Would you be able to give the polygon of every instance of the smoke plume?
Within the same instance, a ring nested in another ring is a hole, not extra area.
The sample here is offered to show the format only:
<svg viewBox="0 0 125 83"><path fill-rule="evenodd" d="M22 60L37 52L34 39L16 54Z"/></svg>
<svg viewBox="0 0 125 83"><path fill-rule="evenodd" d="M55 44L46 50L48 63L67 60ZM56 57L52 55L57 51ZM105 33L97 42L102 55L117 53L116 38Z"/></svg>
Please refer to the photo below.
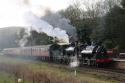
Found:
<svg viewBox="0 0 125 83"><path fill-rule="evenodd" d="M47 11L45 15L45 16L42 17L42 19L46 21L54 27L59 27L61 29L66 30L67 34L73 38L73 40L74 40L78 39L76 38L77 36L75 26L74 28L71 24L70 26L70 20L69 20L64 17L59 13L58 12L54 13L50 12L52 11Z"/></svg>
<svg viewBox="0 0 125 83"><path fill-rule="evenodd" d="M68 35L67 35L65 30L60 29L60 27L54 27L47 22L34 15L33 13L29 12L25 14L24 17L24 18L28 20L24 21L27 23L25 24L32 26L28 28L32 30L35 30L40 33L40 32L44 32L45 33L49 36L56 37L62 42L69 43L69 39ZM29 32L31 31L29 30L28 30Z"/></svg>
<svg viewBox="0 0 125 83"><path fill-rule="evenodd" d="M42 12L45 12L46 7L45 9L43 6L39 5L35 5L35 6L31 4L28 4L30 3L25 1L31 1L29 0L5 0L3 4L2 2L1 5L4 6L2 7L7 9L4 9L6 10L0 9L0 11L2 10L2 14L0 14L0 17L3 17L0 19L0 23L1 21L0 27L10 27L14 26L25 27L27 35L25 33L24 35L20 41L21 46L24 46L27 41L26 39L28 35L29 36L31 35L29 34L31 30L35 30L40 33L40 32L44 32L45 33L49 36L55 37L61 42L69 43L69 38L68 33L70 36L74 35L74 30L75 32L74 26L73 28L70 24L69 26L69 21L67 19L63 18L62 18L60 14L52 14L48 16L45 16L41 18L40 15L37 14L36 9L38 12L38 10ZM43 16L42 14L41 16Z"/></svg>

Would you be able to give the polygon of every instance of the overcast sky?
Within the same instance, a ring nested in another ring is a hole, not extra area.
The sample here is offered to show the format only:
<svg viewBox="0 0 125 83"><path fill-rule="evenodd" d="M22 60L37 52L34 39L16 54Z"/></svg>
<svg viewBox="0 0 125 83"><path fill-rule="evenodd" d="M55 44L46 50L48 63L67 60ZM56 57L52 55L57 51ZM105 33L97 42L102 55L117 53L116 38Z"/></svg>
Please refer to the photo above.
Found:
<svg viewBox="0 0 125 83"><path fill-rule="evenodd" d="M21 26L26 25L25 22L26 19L24 17L26 16L24 16L28 11L29 13L29 11L38 16L44 15L45 12L43 12L47 9L50 9L52 11L59 11L59 10L67 8L71 3L72 5L72 1L74 0L0 0L0 29L1 27L16 26ZM98 1L96 0L85 0L88 1Z"/></svg>
<svg viewBox="0 0 125 83"><path fill-rule="evenodd" d="M33 4L31 5L34 6L32 5L36 6L40 5L47 8L47 7L51 9L52 10L56 11L61 9L65 9L71 2L71 0L29 0L29 3Z"/></svg>
<svg viewBox="0 0 125 83"><path fill-rule="evenodd" d="M53 11L58 11L62 9L65 9L70 4L70 0L0 0L0 29L1 27L16 26L21 26L25 25L25 24L24 20L25 21L24 15L28 12L30 11L31 12L37 15L38 16L44 15L44 11L47 9L49 9Z"/></svg>

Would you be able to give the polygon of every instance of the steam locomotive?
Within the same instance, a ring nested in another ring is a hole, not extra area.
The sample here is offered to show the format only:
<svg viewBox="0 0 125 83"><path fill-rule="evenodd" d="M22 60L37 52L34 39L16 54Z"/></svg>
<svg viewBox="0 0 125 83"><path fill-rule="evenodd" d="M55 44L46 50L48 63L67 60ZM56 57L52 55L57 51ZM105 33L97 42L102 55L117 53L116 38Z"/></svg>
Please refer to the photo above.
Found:
<svg viewBox="0 0 125 83"><path fill-rule="evenodd" d="M32 58L30 57L34 58L34 57L42 61L56 62L65 64L69 64L72 60L72 57L76 57L80 63L80 65L85 65L83 64L90 65L101 65L108 64L112 62L112 60L108 54L107 50L103 47L105 46L99 45L95 45L79 44L72 43L70 44L55 44L57 43L50 45L34 46L26 47L12 48L8 48L3 50L3 52L4 54L12 57L12 56L15 57L25 57Z"/></svg>

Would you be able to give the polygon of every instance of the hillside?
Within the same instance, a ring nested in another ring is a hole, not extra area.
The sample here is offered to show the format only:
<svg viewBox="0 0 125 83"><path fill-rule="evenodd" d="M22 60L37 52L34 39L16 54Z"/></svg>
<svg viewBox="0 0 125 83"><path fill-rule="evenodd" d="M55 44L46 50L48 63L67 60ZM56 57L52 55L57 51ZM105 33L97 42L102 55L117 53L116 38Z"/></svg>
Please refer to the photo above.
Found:
<svg viewBox="0 0 125 83"><path fill-rule="evenodd" d="M17 32L22 28L20 27L7 27L5 28L0 28L0 49L6 48L17 47L18 46L15 41L17 37L16 33L17 35Z"/></svg>

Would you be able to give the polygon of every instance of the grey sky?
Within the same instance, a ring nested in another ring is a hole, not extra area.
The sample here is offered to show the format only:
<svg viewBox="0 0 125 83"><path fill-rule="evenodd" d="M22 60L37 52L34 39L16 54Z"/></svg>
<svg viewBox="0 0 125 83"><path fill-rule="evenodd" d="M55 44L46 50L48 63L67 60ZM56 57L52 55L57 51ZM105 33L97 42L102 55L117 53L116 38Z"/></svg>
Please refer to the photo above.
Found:
<svg viewBox="0 0 125 83"><path fill-rule="evenodd" d="M29 11L38 16L40 16L44 15L46 9L49 9L53 11L59 11L59 10L67 8L71 3L72 5L72 1L74 0L0 0L0 29L1 27L16 26L22 26L26 25L25 23L25 19L24 17L25 13L29 12ZM95 2L98 0L81 0L84 1Z"/></svg>

